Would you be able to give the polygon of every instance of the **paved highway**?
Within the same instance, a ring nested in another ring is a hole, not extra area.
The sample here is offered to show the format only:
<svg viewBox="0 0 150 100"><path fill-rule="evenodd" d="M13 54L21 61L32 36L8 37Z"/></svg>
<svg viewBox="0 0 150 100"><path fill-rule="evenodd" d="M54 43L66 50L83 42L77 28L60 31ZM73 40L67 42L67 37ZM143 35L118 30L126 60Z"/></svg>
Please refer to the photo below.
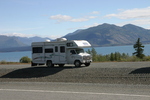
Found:
<svg viewBox="0 0 150 100"><path fill-rule="evenodd" d="M84 83L72 83L44 82L1 82L0 85L0 99L3 100L150 100L150 86L148 85L134 85L114 84L104 84Z"/></svg>

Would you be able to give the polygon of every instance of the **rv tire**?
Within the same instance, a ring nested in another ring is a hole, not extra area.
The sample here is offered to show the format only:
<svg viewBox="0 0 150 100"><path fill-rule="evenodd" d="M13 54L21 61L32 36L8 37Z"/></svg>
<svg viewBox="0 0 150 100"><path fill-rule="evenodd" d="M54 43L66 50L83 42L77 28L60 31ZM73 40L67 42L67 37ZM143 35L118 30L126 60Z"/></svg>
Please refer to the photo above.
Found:
<svg viewBox="0 0 150 100"><path fill-rule="evenodd" d="M65 64L59 64L59 67L64 67Z"/></svg>
<svg viewBox="0 0 150 100"><path fill-rule="evenodd" d="M32 62L31 61L31 66L37 66L37 64Z"/></svg>
<svg viewBox="0 0 150 100"><path fill-rule="evenodd" d="M85 66L89 66L91 64L89 63L85 63Z"/></svg>
<svg viewBox="0 0 150 100"><path fill-rule="evenodd" d="M46 67L54 67L54 63L53 65L52 61L47 61L46 65L48 66Z"/></svg>
<svg viewBox="0 0 150 100"><path fill-rule="evenodd" d="M74 63L75 67L80 67L81 66L81 62L78 60L77 59Z"/></svg>

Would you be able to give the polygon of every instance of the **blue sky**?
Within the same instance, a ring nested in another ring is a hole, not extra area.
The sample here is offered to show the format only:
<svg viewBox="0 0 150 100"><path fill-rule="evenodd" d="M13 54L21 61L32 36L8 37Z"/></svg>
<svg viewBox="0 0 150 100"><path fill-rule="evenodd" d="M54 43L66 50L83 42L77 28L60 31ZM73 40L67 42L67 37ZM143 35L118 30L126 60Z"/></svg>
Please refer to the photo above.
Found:
<svg viewBox="0 0 150 100"><path fill-rule="evenodd" d="M84 29L105 23L114 24L118 26L122 26L126 24L132 24L143 27L144 28L150 29L150 0L0 0L0 34L2 35L6 35L10 36L14 35L18 36L27 37L37 36L55 38L63 36L69 33L71 33L77 30L78 29Z"/></svg>

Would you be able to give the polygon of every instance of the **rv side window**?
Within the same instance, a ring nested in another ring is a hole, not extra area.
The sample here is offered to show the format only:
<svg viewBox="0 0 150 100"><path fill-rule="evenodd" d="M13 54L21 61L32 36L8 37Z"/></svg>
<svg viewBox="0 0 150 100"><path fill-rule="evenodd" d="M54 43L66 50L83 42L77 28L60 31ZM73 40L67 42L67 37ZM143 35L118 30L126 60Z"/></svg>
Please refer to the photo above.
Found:
<svg viewBox="0 0 150 100"><path fill-rule="evenodd" d="M53 48L48 48L50 49L45 49L45 53L53 53Z"/></svg>
<svg viewBox="0 0 150 100"><path fill-rule="evenodd" d="M42 53L44 51L42 49L44 48L40 47L33 47L32 49L33 53Z"/></svg>
<svg viewBox="0 0 150 100"><path fill-rule="evenodd" d="M65 46L60 46L60 52L63 53L65 52Z"/></svg>
<svg viewBox="0 0 150 100"><path fill-rule="evenodd" d="M75 50L70 50L70 54L76 54Z"/></svg>
<svg viewBox="0 0 150 100"><path fill-rule="evenodd" d="M58 47L56 46L55 48L55 52L58 52Z"/></svg>
<svg viewBox="0 0 150 100"><path fill-rule="evenodd" d="M67 43L67 45L66 43L67 47L72 47L73 45L73 43Z"/></svg>

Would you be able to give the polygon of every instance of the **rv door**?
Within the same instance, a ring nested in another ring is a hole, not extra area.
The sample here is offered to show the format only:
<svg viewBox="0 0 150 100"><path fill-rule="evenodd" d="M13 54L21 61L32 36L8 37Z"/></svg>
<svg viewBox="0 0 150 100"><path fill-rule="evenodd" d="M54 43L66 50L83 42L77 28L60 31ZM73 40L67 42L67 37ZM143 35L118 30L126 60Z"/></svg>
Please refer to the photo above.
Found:
<svg viewBox="0 0 150 100"><path fill-rule="evenodd" d="M54 56L54 63L58 63L59 61L59 50L58 45L55 45Z"/></svg>
<svg viewBox="0 0 150 100"><path fill-rule="evenodd" d="M59 57L60 62L66 62L66 47L62 45L60 45L60 49L58 50L60 50Z"/></svg>
<svg viewBox="0 0 150 100"><path fill-rule="evenodd" d="M75 60L76 56L76 51L74 49L68 50L67 56L69 58L67 59L70 64L73 64Z"/></svg>

